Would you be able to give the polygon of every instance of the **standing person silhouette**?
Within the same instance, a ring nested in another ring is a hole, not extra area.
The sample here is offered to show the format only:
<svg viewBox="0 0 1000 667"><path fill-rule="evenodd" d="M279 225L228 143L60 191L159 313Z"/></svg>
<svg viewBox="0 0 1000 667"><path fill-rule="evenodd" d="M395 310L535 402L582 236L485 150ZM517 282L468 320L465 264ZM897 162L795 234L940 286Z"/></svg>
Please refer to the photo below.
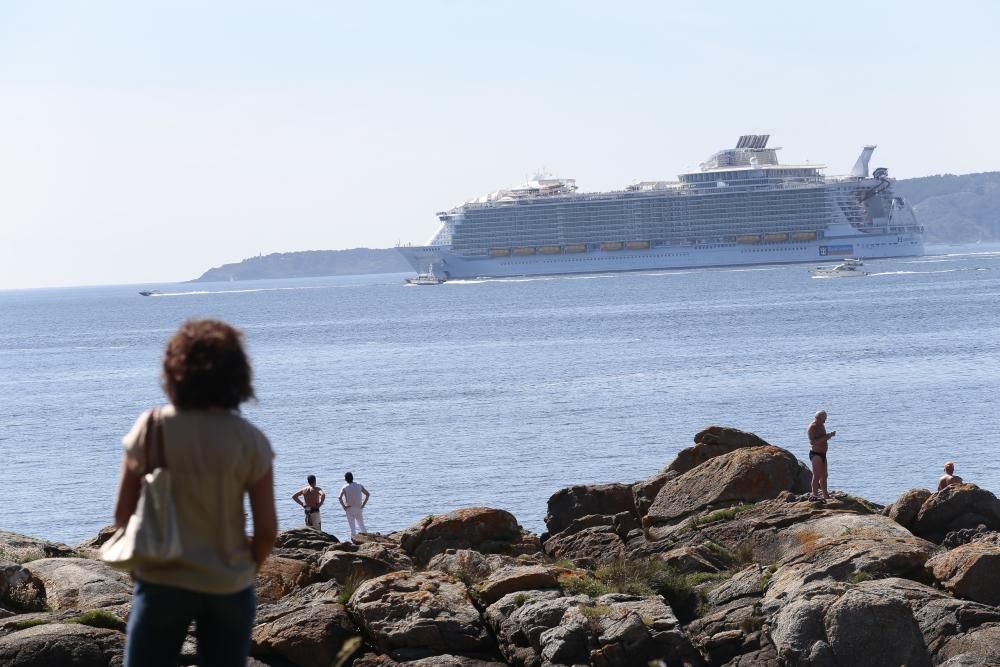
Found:
<svg viewBox="0 0 1000 667"><path fill-rule="evenodd" d="M250 367L239 331L219 320L187 320L167 343L162 366L164 390L171 403L143 414L122 441L124 449L115 513L116 526L125 526L136 508L148 462L147 424L156 429L164 466L171 472L171 491L182 552L179 558L168 563L138 566L134 572L135 588L127 626L124 667L175 667L191 622L195 621L198 664L231 667L246 665L256 608L255 577L274 545L277 529L272 466L273 452L267 437L239 413L239 405L254 398ZM249 496L254 536L245 535L244 497Z"/></svg>
<svg viewBox="0 0 1000 667"><path fill-rule="evenodd" d="M293 501L302 506L305 514L305 526L314 528L318 530L322 530L320 510L325 501L326 495L322 488L316 485L316 477L311 474L307 476L307 486L295 492L291 497Z"/></svg>
<svg viewBox="0 0 1000 667"><path fill-rule="evenodd" d="M361 484L355 482L352 472L346 472L345 477L346 484L342 487L338 498L346 514L352 539L358 532L367 533L362 512L368 501L370 495L367 489Z"/></svg>
<svg viewBox="0 0 1000 667"><path fill-rule="evenodd" d="M826 432L825 424L827 419L827 414L825 410L817 412L812 423L808 427L807 432L810 444L809 458L812 469L812 476L810 500L824 502L830 498L827 488L827 482L828 468L827 461L828 441L836 435L836 431Z"/></svg>

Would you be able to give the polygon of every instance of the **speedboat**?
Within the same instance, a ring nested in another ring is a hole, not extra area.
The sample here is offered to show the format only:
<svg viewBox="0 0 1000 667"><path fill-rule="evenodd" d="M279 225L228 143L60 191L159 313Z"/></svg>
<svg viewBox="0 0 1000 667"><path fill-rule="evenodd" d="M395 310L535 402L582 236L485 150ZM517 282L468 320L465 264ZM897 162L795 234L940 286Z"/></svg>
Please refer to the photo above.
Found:
<svg viewBox="0 0 1000 667"><path fill-rule="evenodd" d="M870 274L864 270L863 260L858 258L847 258L837 265L832 267L817 267L810 270L810 274L814 277L862 277Z"/></svg>
<svg viewBox="0 0 1000 667"><path fill-rule="evenodd" d="M415 278L406 278L406 283L412 285L437 285L446 282L446 278L437 276L433 271L432 267L429 266L427 272L423 273L419 273Z"/></svg>
<svg viewBox="0 0 1000 667"><path fill-rule="evenodd" d="M139 292L140 295L145 296L151 296L163 294L163 292L159 290L143 290Z"/></svg>

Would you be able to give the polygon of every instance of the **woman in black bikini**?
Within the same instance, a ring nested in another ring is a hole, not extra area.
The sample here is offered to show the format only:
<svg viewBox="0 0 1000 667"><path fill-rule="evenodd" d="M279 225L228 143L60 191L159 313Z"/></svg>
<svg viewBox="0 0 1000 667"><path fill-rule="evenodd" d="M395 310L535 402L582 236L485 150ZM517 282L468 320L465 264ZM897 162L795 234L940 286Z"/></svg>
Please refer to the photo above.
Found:
<svg viewBox="0 0 1000 667"><path fill-rule="evenodd" d="M827 486L827 452L829 439L836 435L835 431L827 433L825 427L827 413L821 409L815 416L807 431L810 443L809 459L812 469L812 479L810 500L818 500L824 503L829 497Z"/></svg>

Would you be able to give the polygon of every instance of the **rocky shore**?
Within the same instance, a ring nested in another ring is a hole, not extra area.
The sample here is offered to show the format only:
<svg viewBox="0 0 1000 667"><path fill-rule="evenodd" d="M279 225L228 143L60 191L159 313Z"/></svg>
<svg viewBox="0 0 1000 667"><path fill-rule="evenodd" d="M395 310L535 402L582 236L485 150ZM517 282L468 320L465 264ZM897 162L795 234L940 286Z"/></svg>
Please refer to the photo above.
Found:
<svg viewBox="0 0 1000 667"><path fill-rule="evenodd" d="M826 505L808 501L809 471L793 454L737 429L709 427L659 473L634 483L570 487L550 497L544 535L525 532L508 511L471 507L425 518L397 534L359 536L350 543L305 527L284 531L256 583L259 601L250 665L321 667L333 665L443 667L590 665L601 667L641 665L728 666L813 665L827 667L1000 665L1000 499L970 483L935 492L913 488L887 508L840 492ZM131 587L127 578L94 558L108 531L75 548L0 530L0 666L67 665L93 667L121 664ZM194 664L194 637L185 644L181 664Z"/></svg>

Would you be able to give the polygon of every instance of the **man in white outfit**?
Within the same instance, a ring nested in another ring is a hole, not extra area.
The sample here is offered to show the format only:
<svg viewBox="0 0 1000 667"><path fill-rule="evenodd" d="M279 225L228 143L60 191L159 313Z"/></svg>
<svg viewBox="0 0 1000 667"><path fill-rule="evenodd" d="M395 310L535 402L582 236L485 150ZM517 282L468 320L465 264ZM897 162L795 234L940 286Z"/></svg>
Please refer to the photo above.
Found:
<svg viewBox="0 0 1000 667"><path fill-rule="evenodd" d="M362 512L368 501L370 494L364 486L355 482L351 472L346 472L345 477L347 484L342 487L339 496L339 500L346 514L352 538L359 532L367 533Z"/></svg>

